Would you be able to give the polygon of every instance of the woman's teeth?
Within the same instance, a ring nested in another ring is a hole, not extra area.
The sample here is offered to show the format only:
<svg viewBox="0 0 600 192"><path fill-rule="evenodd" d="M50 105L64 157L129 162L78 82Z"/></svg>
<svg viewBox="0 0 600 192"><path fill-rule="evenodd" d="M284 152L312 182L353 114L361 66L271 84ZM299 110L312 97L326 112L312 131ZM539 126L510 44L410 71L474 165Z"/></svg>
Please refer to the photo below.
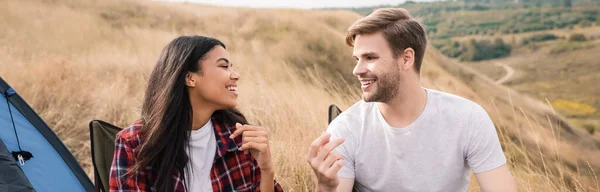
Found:
<svg viewBox="0 0 600 192"><path fill-rule="evenodd" d="M230 91L235 92L237 89L237 87L229 86L230 87L225 87Z"/></svg>

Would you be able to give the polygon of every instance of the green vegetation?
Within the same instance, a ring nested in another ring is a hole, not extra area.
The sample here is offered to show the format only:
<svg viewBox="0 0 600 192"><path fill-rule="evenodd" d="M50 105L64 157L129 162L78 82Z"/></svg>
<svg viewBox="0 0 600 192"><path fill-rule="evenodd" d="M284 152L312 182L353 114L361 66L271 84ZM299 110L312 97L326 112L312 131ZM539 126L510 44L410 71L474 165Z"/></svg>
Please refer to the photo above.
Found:
<svg viewBox="0 0 600 192"><path fill-rule="evenodd" d="M576 42L582 42L587 40L587 39L584 34L576 33L572 34L569 38L569 41Z"/></svg>
<svg viewBox="0 0 600 192"><path fill-rule="evenodd" d="M491 46L492 42L453 42L449 40L454 37L467 36L487 36L492 38L497 35L516 34L527 32L541 31L600 25L600 0L520 0L518 4L513 0L458 0L456 1L444 1L421 3L410 1L392 7L401 7L407 9L412 15L420 18L427 27L427 33L433 44L448 56L470 61L503 57L510 54L510 48L505 48L504 44L496 45L502 49L491 53L482 53L477 50L470 50L470 47L482 47L484 51ZM524 44L541 41L554 40L559 38L551 34L544 34L525 40ZM366 7L351 9L366 16L378 7ZM469 51L474 53L467 56L463 55ZM482 43L482 46L475 46Z"/></svg>
<svg viewBox="0 0 600 192"><path fill-rule="evenodd" d="M428 12L418 11L414 14L421 17L426 21L425 23L428 27L428 34L433 38L443 38L453 36L478 35L509 34L556 29L561 29L581 25L589 25L593 22L597 22L599 17L599 10L572 11L564 8L526 9L523 8L514 10L500 10L478 11L466 10L451 12L430 13Z"/></svg>
<svg viewBox="0 0 600 192"><path fill-rule="evenodd" d="M511 49L510 45L505 44L503 40L498 38L491 42L487 40L483 40L479 41L472 40L467 43L467 51L459 56L460 60L465 61L477 61L495 58L499 58L504 57L510 55Z"/></svg>
<svg viewBox="0 0 600 192"><path fill-rule="evenodd" d="M525 45L529 44L531 42L540 42L544 41L555 40L559 38L553 34L545 33L543 34L539 34L533 35L529 37L523 39L522 44Z"/></svg>
<svg viewBox="0 0 600 192"><path fill-rule="evenodd" d="M587 130L589 134L593 135L595 132L596 127L592 124L585 124L583 125L584 129L586 129Z"/></svg>
<svg viewBox="0 0 600 192"><path fill-rule="evenodd" d="M456 41L445 41L448 43L438 43L433 45L443 53L448 56L458 58L462 61L479 61L488 59L504 57L510 55L511 51L511 47L507 44L501 39L497 37L493 42L488 40L476 40L472 39L464 43L460 43Z"/></svg>

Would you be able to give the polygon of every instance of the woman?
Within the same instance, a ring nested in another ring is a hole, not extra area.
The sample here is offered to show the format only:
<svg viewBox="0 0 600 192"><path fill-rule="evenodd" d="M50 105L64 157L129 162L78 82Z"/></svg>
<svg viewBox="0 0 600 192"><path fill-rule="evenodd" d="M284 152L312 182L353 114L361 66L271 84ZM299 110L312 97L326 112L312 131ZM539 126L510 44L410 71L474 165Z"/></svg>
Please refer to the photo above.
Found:
<svg viewBox="0 0 600 192"><path fill-rule="evenodd" d="M248 126L246 118L234 108L237 104L237 85L240 75L232 69L232 63L223 43L216 39L202 36L183 36L175 39L165 47L150 77L142 108L141 118L117 134L115 144L115 152L110 175L110 191L282 191L281 186L274 181L274 167L271 160L268 142L268 134L263 127Z"/></svg>

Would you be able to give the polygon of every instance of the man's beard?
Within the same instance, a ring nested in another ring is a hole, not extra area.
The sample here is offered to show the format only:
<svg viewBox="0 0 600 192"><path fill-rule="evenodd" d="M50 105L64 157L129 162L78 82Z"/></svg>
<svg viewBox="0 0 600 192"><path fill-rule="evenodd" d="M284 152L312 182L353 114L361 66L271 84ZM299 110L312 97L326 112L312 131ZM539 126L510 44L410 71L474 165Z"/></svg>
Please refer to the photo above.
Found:
<svg viewBox="0 0 600 192"><path fill-rule="evenodd" d="M401 79L400 72L399 68L396 66L395 68L384 74L379 78L377 78L376 84L377 89L369 97L363 93L363 100L366 102L386 102L390 100L395 97L398 92L400 84Z"/></svg>

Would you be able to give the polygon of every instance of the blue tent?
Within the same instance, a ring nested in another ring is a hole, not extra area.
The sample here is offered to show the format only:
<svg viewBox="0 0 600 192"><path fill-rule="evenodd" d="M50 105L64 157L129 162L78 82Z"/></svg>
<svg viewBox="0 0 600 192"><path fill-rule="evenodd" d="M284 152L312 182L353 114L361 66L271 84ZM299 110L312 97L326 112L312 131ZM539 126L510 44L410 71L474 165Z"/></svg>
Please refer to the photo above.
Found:
<svg viewBox="0 0 600 192"><path fill-rule="evenodd" d="M0 77L0 191L94 191L94 186L90 179L75 158L57 136L48 126L22 98Z"/></svg>

